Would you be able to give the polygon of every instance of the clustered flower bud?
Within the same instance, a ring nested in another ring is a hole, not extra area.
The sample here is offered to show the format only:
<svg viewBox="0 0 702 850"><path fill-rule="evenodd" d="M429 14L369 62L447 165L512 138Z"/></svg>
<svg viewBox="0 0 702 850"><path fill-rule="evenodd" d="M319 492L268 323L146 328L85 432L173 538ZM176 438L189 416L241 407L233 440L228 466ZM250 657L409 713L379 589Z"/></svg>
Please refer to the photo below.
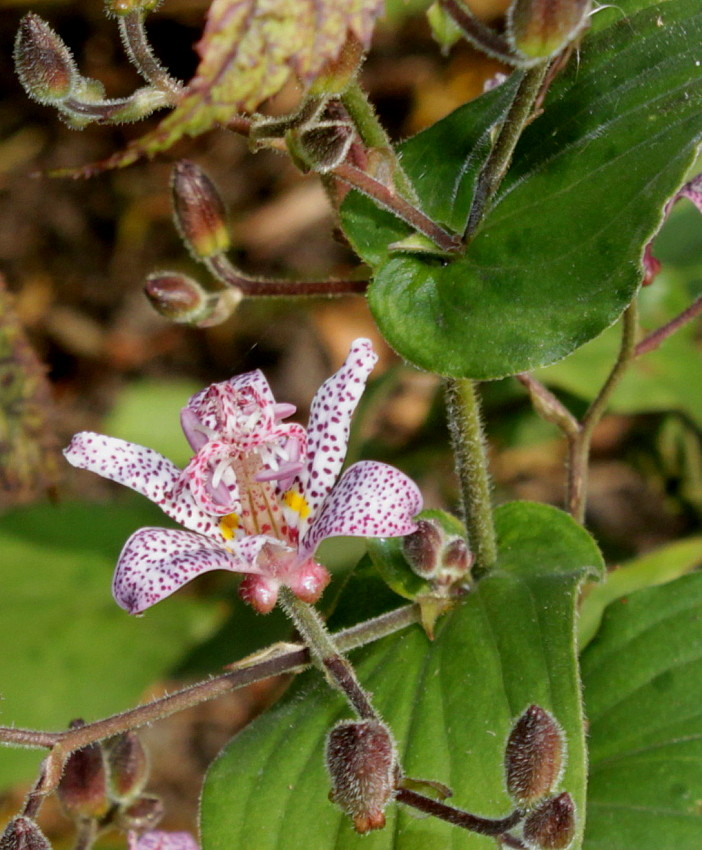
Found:
<svg viewBox="0 0 702 850"><path fill-rule="evenodd" d="M0 850L51 850L51 845L38 826L32 819L24 816L19 816L12 819L8 824L0 837Z"/></svg>
<svg viewBox="0 0 702 850"><path fill-rule="evenodd" d="M107 741L106 746L107 763L109 772L110 794L113 799L125 802L130 802L142 792L149 775L149 762L147 754L137 734L133 731L127 731Z"/></svg>
<svg viewBox="0 0 702 850"><path fill-rule="evenodd" d="M332 786L329 798L352 818L356 832L363 833L382 828L385 824L384 809L393 796L396 787L398 770L394 742L388 728L381 722L374 720L342 721L333 728L328 735L326 749L326 763Z"/></svg>
<svg viewBox="0 0 702 850"><path fill-rule="evenodd" d="M572 798L566 791L544 802L531 812L525 820L523 830L524 837L529 845L539 850L565 850L571 843L575 833L575 808Z"/></svg>
<svg viewBox="0 0 702 850"><path fill-rule="evenodd" d="M58 34L38 15L29 12L21 21L15 41L14 56L15 65L20 81L28 94L40 103L49 104L62 102L72 94L80 78L70 51Z"/></svg>
<svg viewBox="0 0 702 850"><path fill-rule="evenodd" d="M541 800L553 790L560 777L564 759L564 742L562 730L553 717L541 707L533 704L518 718L508 738L505 753L506 780L508 792L520 807L528 808Z"/></svg>
<svg viewBox="0 0 702 850"><path fill-rule="evenodd" d="M572 42L585 27L591 10L592 0L515 0L509 10L507 20L507 34L510 45L520 55L531 60L540 61L556 55Z"/></svg>
<svg viewBox="0 0 702 850"><path fill-rule="evenodd" d="M421 577L430 581L436 590L450 590L456 585L465 581L473 561L473 557L464 538L454 534L450 536L435 519L420 519L417 523L417 530L403 539L403 552L412 570Z"/></svg>
<svg viewBox="0 0 702 850"><path fill-rule="evenodd" d="M208 291L196 280L179 272L159 271L148 276L144 288L144 292L155 310L162 316L174 322L194 325L205 327L223 322L233 313L243 297L241 291L233 287L216 291Z"/></svg>
<svg viewBox="0 0 702 850"><path fill-rule="evenodd" d="M201 260L224 253L230 248L230 240L226 220L226 212L224 204L214 184L196 164L187 160L182 160L174 168L172 179L172 189L174 216L177 227L187 245L197 260Z"/></svg>
<svg viewBox="0 0 702 850"><path fill-rule="evenodd" d="M58 798L67 814L76 819L99 819L105 815L111 805L107 791L107 774L103 750L100 744L94 743L74 751L67 760L57 791ZM74 721L70 727L76 728L82 725L82 721Z"/></svg>

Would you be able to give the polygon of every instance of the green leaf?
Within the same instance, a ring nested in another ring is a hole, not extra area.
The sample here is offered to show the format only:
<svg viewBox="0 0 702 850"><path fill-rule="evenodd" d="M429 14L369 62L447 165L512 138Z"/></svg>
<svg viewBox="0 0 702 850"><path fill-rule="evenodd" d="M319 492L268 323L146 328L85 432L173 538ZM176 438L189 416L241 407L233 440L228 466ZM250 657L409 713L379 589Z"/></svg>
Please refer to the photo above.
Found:
<svg viewBox="0 0 702 850"><path fill-rule="evenodd" d="M562 784L573 796L581 814L584 806L585 761L579 681L574 650L574 609L578 586L586 571L602 569L601 557L590 536L567 515L551 507L529 503L511 503L496 512L500 556L497 571L482 580L466 602L439 623L436 640L431 644L417 626L353 654L359 677L395 734L407 776L446 782L454 792L453 802L485 816L500 817L512 811L503 778L503 750L513 719L534 702L553 712L568 736L568 761ZM287 701L253 723L231 742L209 771L201 803L203 850L224 850L247 843L261 850L302 850L310 847L412 850L443 850L448 847L475 850L494 850L494 840L463 832L435 819L419 819L397 806L389 806L387 828L362 838L354 833L348 820L325 799L329 787L323 763L324 734L335 721L350 714L342 699L328 688L315 671L304 676Z"/></svg>
<svg viewBox="0 0 702 850"><path fill-rule="evenodd" d="M589 643L598 631L605 609L613 602L641 589L665 583L702 566L702 535L677 541L626 563L609 573L606 580L587 589L587 594L581 606L578 627L578 642L581 650Z"/></svg>
<svg viewBox="0 0 702 850"><path fill-rule="evenodd" d="M655 350L639 357L631 365L616 388L609 402L609 409L613 412L628 414L658 411L680 411L702 427L702 393L692 391L699 381L700 355L695 326L693 321L679 329ZM564 360L536 375L544 382L591 401L610 373L620 345L621 329L615 326ZM642 290L640 297L641 324L645 332L651 332L665 324L690 305L692 296L682 274L671 269L658 274L653 285Z"/></svg>
<svg viewBox="0 0 702 850"><path fill-rule="evenodd" d="M702 574L696 573L658 587L642 590L608 607L600 631L581 656L586 707L589 719L590 763L587 828L584 848L593 850L698 850L702 833L702 700Z"/></svg>
<svg viewBox="0 0 702 850"><path fill-rule="evenodd" d="M0 545L3 567L2 616L0 620L0 644L6 648L0 660L0 724L53 731L64 728L76 716L89 721L134 706L146 688L162 677L195 645L208 636L217 623L218 615L212 606L181 596L153 609L143 619L130 617L116 605L110 594L111 578L119 551L129 533L155 517L155 509L139 512L126 506L71 505L43 506L10 514L0 519ZM0 787L30 778L43 754L37 751L3 749L0 765Z"/></svg>
<svg viewBox="0 0 702 850"><path fill-rule="evenodd" d="M702 132L702 70L697 49L702 37L702 8L697 0L675 0L642 6L641 0L623 0L607 27L585 38L578 58L553 85L543 114L527 128L517 148L512 167L482 225L463 257L448 262L417 256L387 256L387 246L409 233L407 227L369 203L350 198L344 208L344 228L355 247L375 271L368 300L382 333L402 356L419 367L449 375L489 380L557 361L610 326L632 297L643 276L640 263L644 246L659 227L664 203L677 191L694 159ZM485 138L487 108L482 97L407 142L402 148L403 166L414 181L427 213L455 226L465 219L469 198L453 190L464 169L471 171L472 163L459 155L455 137ZM433 204L434 197L456 200L450 222Z"/></svg>

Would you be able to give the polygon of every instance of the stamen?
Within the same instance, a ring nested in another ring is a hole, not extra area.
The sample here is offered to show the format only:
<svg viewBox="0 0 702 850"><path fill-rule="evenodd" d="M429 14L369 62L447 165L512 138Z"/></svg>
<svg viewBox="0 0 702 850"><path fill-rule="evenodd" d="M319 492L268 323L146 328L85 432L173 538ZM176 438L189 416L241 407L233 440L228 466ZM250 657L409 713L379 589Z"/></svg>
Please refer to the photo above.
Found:
<svg viewBox="0 0 702 850"><path fill-rule="evenodd" d="M213 473L211 481L211 488L216 489L219 485L223 476L230 464L230 458L226 457L217 464Z"/></svg>
<svg viewBox="0 0 702 850"><path fill-rule="evenodd" d="M301 471L304 467L303 462L295 462L281 465L277 468L273 469L265 469L257 473L254 477L256 481L270 481L291 479Z"/></svg>

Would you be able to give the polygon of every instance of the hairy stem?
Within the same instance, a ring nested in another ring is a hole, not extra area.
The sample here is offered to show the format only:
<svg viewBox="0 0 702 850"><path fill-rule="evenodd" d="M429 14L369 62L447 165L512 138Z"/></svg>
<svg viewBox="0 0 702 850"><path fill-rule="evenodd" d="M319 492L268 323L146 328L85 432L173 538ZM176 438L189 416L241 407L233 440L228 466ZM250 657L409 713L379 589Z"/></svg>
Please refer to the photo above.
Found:
<svg viewBox="0 0 702 850"><path fill-rule="evenodd" d="M402 168L389 138L365 92L357 81L353 81L347 88L341 96L341 100L353 123L362 141L367 147L383 149L393 156L395 167L393 178L398 192L413 203L417 203L418 199L413 186Z"/></svg>
<svg viewBox="0 0 702 850"><path fill-rule="evenodd" d="M93 819L82 821L78 824L76 838L74 845L73 850L91 850L96 840L98 833L98 823Z"/></svg>
<svg viewBox="0 0 702 850"><path fill-rule="evenodd" d="M478 576L491 568L497 557L497 550L491 503L486 443L481 420L479 400L475 383L469 379L451 379L446 380L446 397L449 428L461 493L463 515L469 537L469 544L475 556L474 574Z"/></svg>
<svg viewBox="0 0 702 850"><path fill-rule="evenodd" d="M379 719L366 693L362 688L350 663L343 657L316 608L298 599L289 588L283 587L280 592L280 603L294 624L318 665L326 674L331 684L345 695L350 705L361 719Z"/></svg>
<svg viewBox="0 0 702 850"><path fill-rule="evenodd" d="M494 194L499 186L511 162L514 150L521 135L531 116L541 90L548 66L548 62L543 62L523 72L521 82L488 157L478 177L465 235L467 239L473 236L488 209Z"/></svg>
<svg viewBox="0 0 702 850"><path fill-rule="evenodd" d="M656 349L664 341L676 331L697 316L702 313L702 296L699 296L693 303L676 317L647 336L636 345L634 352L634 356L638 357Z"/></svg>
<svg viewBox="0 0 702 850"><path fill-rule="evenodd" d="M148 40L144 26L144 13L139 10L134 10L119 18L119 30L129 57L141 75L154 87L172 96L180 96L183 92L183 86L181 82L170 76L160 63L154 54Z"/></svg>
<svg viewBox="0 0 702 850"><path fill-rule="evenodd" d="M634 300L624 311L622 322L622 338L618 357L605 383L583 417L577 434L569 439L567 499L569 511L576 521L582 524L585 518L587 491L589 455L593 431L603 415L612 393L635 356L636 348L636 335L638 327L638 315L637 304Z"/></svg>
<svg viewBox="0 0 702 850"><path fill-rule="evenodd" d="M256 279L245 276L237 268L233 266L225 255L219 254L208 258L205 263L210 272L223 283L239 290L244 296L253 297L339 296L353 294L362 294L367 290L368 279L303 281L272 279Z"/></svg>
<svg viewBox="0 0 702 850"><path fill-rule="evenodd" d="M348 163L343 163L329 172L374 200L378 205L392 213L428 238L443 251L447 253L454 253L462 249L462 243L458 236L448 232L411 203L365 172Z"/></svg>
<svg viewBox="0 0 702 850"><path fill-rule="evenodd" d="M476 816L468 812L449 805L442 801L431 798L409 789L400 788L396 794L397 801L411 807L470 831L485 835L498 837L512 828L523 818L523 813L517 810L507 817L500 819L490 819Z"/></svg>
<svg viewBox="0 0 702 850"><path fill-rule="evenodd" d="M505 38L478 19L464 3L457 0L440 0L440 5L458 26L467 39L477 48L491 56L509 64L515 64L515 58Z"/></svg>
<svg viewBox="0 0 702 850"><path fill-rule="evenodd" d="M578 435L580 424L570 411L560 401L551 391L529 373L521 373L516 375L517 380L528 390L533 407L537 414L546 421L556 425L568 438L573 439Z"/></svg>
<svg viewBox="0 0 702 850"><path fill-rule="evenodd" d="M51 752L42 769L42 773L29 799L38 799L55 789L61 774L61 767L66 756L75 750L125 731L138 728L223 695L254 682L285 673L298 672L310 664L310 652L306 647L298 644L269 648L269 650L231 665L230 672L196 684L169 695L116 715L61 732L46 732L0 727L0 742L11 745L51 748ZM334 634L334 640L339 650L346 651L359 647L401 630L420 621L419 607L413 603Z"/></svg>

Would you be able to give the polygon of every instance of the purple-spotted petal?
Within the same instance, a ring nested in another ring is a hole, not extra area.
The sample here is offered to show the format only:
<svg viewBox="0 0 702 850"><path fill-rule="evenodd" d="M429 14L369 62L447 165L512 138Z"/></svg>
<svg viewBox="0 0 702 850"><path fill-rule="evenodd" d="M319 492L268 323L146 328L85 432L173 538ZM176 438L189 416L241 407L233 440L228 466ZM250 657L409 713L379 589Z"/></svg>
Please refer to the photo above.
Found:
<svg viewBox="0 0 702 850"><path fill-rule="evenodd" d="M70 444L64 451L65 458L74 466L94 472L108 479L127 486L145 496L160 507L167 515L186 528L208 535L217 534L217 520L198 508L191 494L176 486L181 473L175 465L156 451L122 440L90 432L82 432L75 435Z"/></svg>
<svg viewBox="0 0 702 850"><path fill-rule="evenodd" d="M350 352L343 366L319 388L312 402L308 432L306 468L299 476L301 490L310 509L310 522L334 485L344 461L348 442L351 418L365 387L366 381L378 359L368 339L357 339L352 344Z"/></svg>
<svg viewBox="0 0 702 850"><path fill-rule="evenodd" d="M128 836L129 850L199 850L199 845L193 836L187 832L169 832L158 830L150 830L139 836L134 832L130 832Z"/></svg>
<svg viewBox="0 0 702 850"><path fill-rule="evenodd" d="M243 560L215 541L187 531L153 528L145 528L136 532L128 539L119 558L113 581L113 595L119 605L132 614L138 614L170 595L198 575L217 569L246 573L259 571L248 561Z"/></svg>
<svg viewBox="0 0 702 850"><path fill-rule="evenodd" d="M323 539L333 536L389 537L407 535L417 529L412 517L422 509L422 498L418 487L403 473L388 465L370 461L364 461L351 466L339 480L323 505L304 538L300 550L301 555L311 554Z"/></svg>
<svg viewBox="0 0 702 850"><path fill-rule="evenodd" d="M193 429L200 429L213 435L225 431L228 421L237 421L239 415L237 405L255 402L258 407L271 409L272 417L275 399L266 379L259 369L235 377L227 381L211 385L191 397L181 416L181 422L186 436L196 451L201 445L199 437L195 436L195 445L192 441Z"/></svg>

